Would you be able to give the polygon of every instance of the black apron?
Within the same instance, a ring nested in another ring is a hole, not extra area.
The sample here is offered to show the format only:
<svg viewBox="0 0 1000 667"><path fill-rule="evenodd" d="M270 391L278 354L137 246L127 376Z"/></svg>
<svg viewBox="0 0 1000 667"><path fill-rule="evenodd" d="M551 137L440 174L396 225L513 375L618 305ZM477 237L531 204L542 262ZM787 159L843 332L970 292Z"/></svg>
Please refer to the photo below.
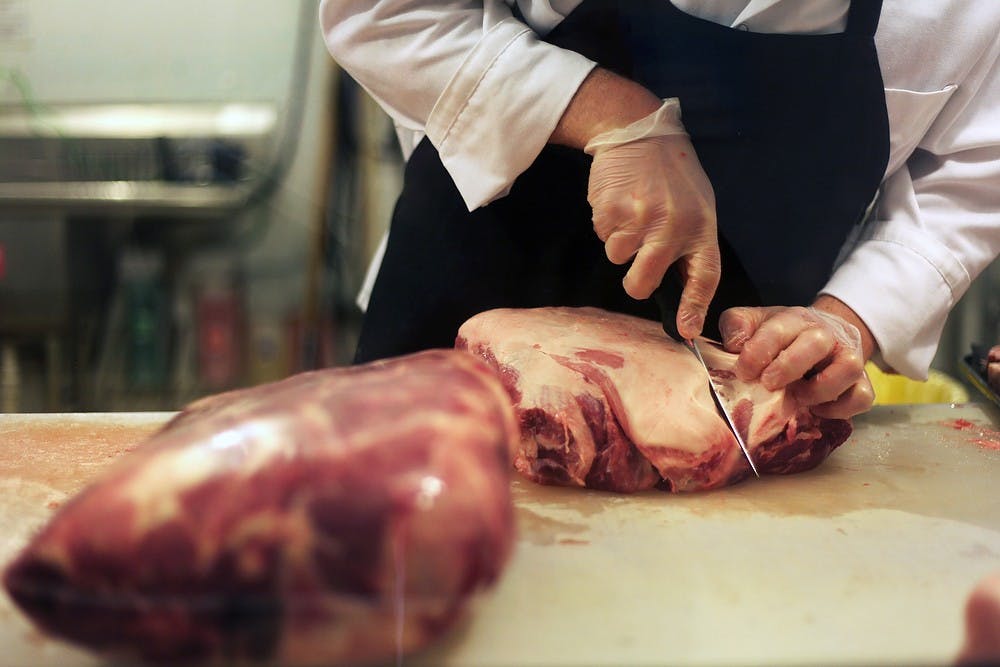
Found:
<svg viewBox="0 0 1000 667"><path fill-rule="evenodd" d="M584 1L544 39L577 52L665 97L680 98L684 125L715 191L722 260L722 281L706 322L706 335L718 336L717 319L722 310L733 305L808 305L830 276L837 255L852 226L860 222L878 190L888 160L888 119L874 40L881 0L853 0L844 33L824 35L761 34L730 28L683 13L667 0ZM459 325L474 314L495 307L594 306L658 320L654 300L636 301L625 293L621 283L628 266L611 265L592 227L592 212L586 200L590 158L578 150L549 145L515 182L507 196L470 213L431 143L425 138L411 155L392 220L387 247L362 326L355 362L362 362L430 348L452 346Z"/></svg>

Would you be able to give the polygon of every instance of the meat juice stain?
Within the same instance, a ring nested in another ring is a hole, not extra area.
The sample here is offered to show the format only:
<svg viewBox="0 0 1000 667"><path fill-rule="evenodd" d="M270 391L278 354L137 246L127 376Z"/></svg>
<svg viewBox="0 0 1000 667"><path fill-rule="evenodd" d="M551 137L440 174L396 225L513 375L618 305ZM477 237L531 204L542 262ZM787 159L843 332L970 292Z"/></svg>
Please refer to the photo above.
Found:
<svg viewBox="0 0 1000 667"><path fill-rule="evenodd" d="M544 545L571 543L586 543L576 538L558 537L567 533L576 534L585 532L587 528L586 524L562 521L545 516L523 506L517 506L516 511L517 527L521 536L533 544Z"/></svg>
<svg viewBox="0 0 1000 667"><path fill-rule="evenodd" d="M960 431L967 431L977 436L969 439L970 443L975 444L983 448L996 451L1000 451L1000 431L994 430L965 419L958 418L953 420L948 420L941 422L942 425Z"/></svg>
<svg viewBox="0 0 1000 667"><path fill-rule="evenodd" d="M972 439L971 442L980 446L981 447L997 451L1000 451L1000 439Z"/></svg>
<svg viewBox="0 0 1000 667"><path fill-rule="evenodd" d="M512 496L519 508L523 508L526 502L541 504L547 507L570 510L584 518L603 512L608 506L625 501L630 496L581 488L538 484L516 476L513 480L511 487ZM552 520L532 513L542 521Z"/></svg>

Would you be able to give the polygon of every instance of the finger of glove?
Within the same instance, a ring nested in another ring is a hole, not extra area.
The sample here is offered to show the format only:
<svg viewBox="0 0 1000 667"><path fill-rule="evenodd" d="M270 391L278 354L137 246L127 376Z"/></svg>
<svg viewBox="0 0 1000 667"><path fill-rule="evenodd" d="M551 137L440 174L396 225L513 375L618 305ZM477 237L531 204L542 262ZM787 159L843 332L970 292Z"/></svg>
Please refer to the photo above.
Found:
<svg viewBox="0 0 1000 667"><path fill-rule="evenodd" d="M874 402L875 395L871 384L866 375L864 380L854 384L833 401L814 406L809 409L817 416L832 419L847 419L870 410Z"/></svg>
<svg viewBox="0 0 1000 667"><path fill-rule="evenodd" d="M632 297L639 300L648 298L656 287L659 286L667 269L674 262L675 257L668 247L660 244L645 243L639 250L623 281L624 290Z"/></svg>
<svg viewBox="0 0 1000 667"><path fill-rule="evenodd" d="M678 308L677 321L678 331L682 337L690 339L698 336L702 333L709 306L720 281L721 269L718 247L714 246L685 259L686 279Z"/></svg>
<svg viewBox="0 0 1000 667"><path fill-rule="evenodd" d="M723 311L719 319L719 326L724 346L729 352L738 353L742 350L744 345L753 335L761 323L766 317L766 309L746 307L733 307Z"/></svg>
<svg viewBox="0 0 1000 667"><path fill-rule="evenodd" d="M812 378L802 381L796 385L795 392L796 398L805 405L812 406L834 401L851 386L865 378L864 366L861 353L856 349L839 346L834 352L830 363Z"/></svg>
<svg viewBox="0 0 1000 667"><path fill-rule="evenodd" d="M755 380L778 356L786 348L809 326L814 326L811 322L803 317L804 308L781 308L769 311L765 309L764 318L743 345L735 366L734 371L739 379L746 381Z"/></svg>
<svg viewBox="0 0 1000 667"><path fill-rule="evenodd" d="M779 353L777 357L761 372L760 379L766 389L774 391L803 378L807 373L832 354L837 344L835 337L825 328L814 326L803 329L799 335Z"/></svg>
<svg viewBox="0 0 1000 667"><path fill-rule="evenodd" d="M641 244L641 238L637 233L626 231L619 231L611 234L605 242L605 249L608 259L613 263L617 265L626 264L638 251Z"/></svg>

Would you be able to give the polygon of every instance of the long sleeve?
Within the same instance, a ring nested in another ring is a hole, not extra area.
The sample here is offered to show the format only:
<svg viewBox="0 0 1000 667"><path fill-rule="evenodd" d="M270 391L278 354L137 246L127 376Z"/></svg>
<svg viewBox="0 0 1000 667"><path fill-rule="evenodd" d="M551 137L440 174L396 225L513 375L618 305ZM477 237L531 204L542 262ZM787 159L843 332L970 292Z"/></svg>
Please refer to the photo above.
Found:
<svg viewBox="0 0 1000 667"><path fill-rule="evenodd" d="M1000 253L1000 43L996 39L1000 18L996 3L983 2L960 13L939 12L954 23L935 26L944 33L939 47L923 42L916 45L927 53L922 60L900 47L882 57L893 138L893 152L877 213L823 291L847 303L869 326L878 344L883 362L896 371L919 380L926 377L949 313L974 280ZM893 87L906 82L913 91Z"/></svg>
<svg viewBox="0 0 1000 667"><path fill-rule="evenodd" d="M427 134L471 211L505 194L518 174L525 170L541 151L575 93L595 64L581 55L544 43L528 26L513 17L508 6L499 0L472 2L457 0L322 0L320 18L326 44L333 58L376 99L400 127Z"/></svg>

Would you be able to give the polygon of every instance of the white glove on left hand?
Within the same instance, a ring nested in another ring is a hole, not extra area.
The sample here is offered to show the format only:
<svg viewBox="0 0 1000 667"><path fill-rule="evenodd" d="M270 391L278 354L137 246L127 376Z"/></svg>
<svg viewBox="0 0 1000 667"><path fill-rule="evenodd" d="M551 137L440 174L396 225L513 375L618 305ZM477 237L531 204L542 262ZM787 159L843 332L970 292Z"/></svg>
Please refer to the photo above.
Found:
<svg viewBox="0 0 1000 667"><path fill-rule="evenodd" d="M734 370L738 378L747 381L759 378L766 389L775 390L788 386L795 396L818 416L845 419L870 409L874 400L874 391L864 368L865 362L860 334L857 328L840 317L815 308L793 307L736 307L722 312L719 323L724 345L727 350L740 354Z"/></svg>

